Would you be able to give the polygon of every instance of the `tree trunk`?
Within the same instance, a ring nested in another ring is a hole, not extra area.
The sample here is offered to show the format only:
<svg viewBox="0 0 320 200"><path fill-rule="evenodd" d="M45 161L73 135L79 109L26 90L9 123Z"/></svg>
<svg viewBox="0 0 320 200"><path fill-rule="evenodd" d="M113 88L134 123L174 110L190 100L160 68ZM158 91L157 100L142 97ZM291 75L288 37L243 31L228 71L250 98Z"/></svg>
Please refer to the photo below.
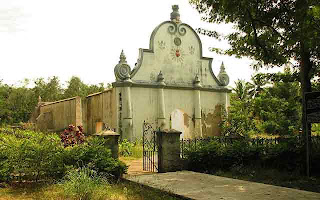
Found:
<svg viewBox="0 0 320 200"><path fill-rule="evenodd" d="M311 137L311 125L306 123L306 112L305 114L306 108L306 104L304 96L306 92L310 92L312 91L311 86L311 76L310 72L312 68L312 65L310 61L310 54L308 50L305 47L303 42L301 42L301 49L300 56L301 54L300 65L300 80L301 84L302 104L302 129L303 135L305 139L305 145L306 165L306 175L309 176L310 157Z"/></svg>

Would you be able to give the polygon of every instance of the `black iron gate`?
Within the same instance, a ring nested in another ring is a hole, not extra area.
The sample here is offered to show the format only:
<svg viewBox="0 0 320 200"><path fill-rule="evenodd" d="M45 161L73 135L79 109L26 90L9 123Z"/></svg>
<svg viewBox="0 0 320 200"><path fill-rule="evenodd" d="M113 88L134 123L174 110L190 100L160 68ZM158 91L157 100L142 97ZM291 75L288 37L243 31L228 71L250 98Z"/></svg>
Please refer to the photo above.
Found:
<svg viewBox="0 0 320 200"><path fill-rule="evenodd" d="M153 125L144 121L143 126L143 170L145 171L158 172L159 168L159 161L158 157L159 149L157 138L156 130L151 126Z"/></svg>

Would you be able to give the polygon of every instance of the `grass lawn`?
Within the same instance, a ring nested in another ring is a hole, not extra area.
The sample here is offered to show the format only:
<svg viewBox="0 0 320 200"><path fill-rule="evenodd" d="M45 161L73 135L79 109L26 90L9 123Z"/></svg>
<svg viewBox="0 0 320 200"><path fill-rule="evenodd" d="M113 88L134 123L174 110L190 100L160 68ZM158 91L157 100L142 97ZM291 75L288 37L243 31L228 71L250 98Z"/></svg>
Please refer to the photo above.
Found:
<svg viewBox="0 0 320 200"><path fill-rule="evenodd" d="M149 188L144 187L134 183L128 182L124 182L120 181L120 182L113 184L108 184L102 185L99 189L95 191L91 199L112 200L146 200L150 199L155 200L178 200L182 198L170 196L169 194L156 190ZM21 184L4 185L0 185L0 200L17 200L32 199L55 200L76 199L69 196L65 194L64 189L59 184L29 183L19 183Z"/></svg>

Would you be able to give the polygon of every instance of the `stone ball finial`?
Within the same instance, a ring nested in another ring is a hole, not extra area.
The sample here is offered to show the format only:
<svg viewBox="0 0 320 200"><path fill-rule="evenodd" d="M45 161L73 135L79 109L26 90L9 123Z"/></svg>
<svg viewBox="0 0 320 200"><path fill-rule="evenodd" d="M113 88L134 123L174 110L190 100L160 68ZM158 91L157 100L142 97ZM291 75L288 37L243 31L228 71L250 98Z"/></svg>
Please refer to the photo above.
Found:
<svg viewBox="0 0 320 200"><path fill-rule="evenodd" d="M170 16L170 19L175 22L178 23L182 22L180 20L179 6L177 5L172 5L172 10L173 10Z"/></svg>
<svg viewBox="0 0 320 200"><path fill-rule="evenodd" d="M220 67L220 71L218 76L219 82L220 82L222 86L227 86L229 83L229 77L225 70L225 67L223 61Z"/></svg>
<svg viewBox="0 0 320 200"><path fill-rule="evenodd" d="M127 64L126 57L123 50L122 51L120 55L120 58L119 63L115 66L114 71L115 76L117 81L122 81L130 79L131 69L129 65Z"/></svg>

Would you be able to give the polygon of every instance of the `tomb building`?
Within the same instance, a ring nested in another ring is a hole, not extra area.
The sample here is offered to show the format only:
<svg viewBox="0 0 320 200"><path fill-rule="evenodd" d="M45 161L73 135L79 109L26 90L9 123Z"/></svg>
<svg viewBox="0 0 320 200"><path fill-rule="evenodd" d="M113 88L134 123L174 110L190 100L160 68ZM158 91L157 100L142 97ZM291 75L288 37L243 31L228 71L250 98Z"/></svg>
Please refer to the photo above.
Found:
<svg viewBox="0 0 320 200"><path fill-rule="evenodd" d="M74 98L48 104L40 104L40 113L36 120L37 124L46 123L50 118L50 127L56 130L66 128L71 121L66 122L66 117L73 118L76 125L83 125L85 133L92 134L100 131L103 124L121 134L122 139L134 140L142 137L144 121L153 124L154 128L167 129L175 129L182 132L181 137L189 138L215 136L220 134L219 125L221 118L220 114L222 109L226 109L229 105L229 95L231 91L228 86L229 80L223 62L220 67L220 72L216 77L212 70L212 58L203 57L201 40L195 30L187 24L183 23L180 17L178 5L174 5L169 21L162 22L152 32L148 49L139 49L139 55L137 63L133 68L127 63L124 50L120 53L119 63L114 66L114 74L116 79L111 88L103 92L90 95L84 99ZM74 109L67 109L68 106L74 106ZM56 112L57 109L63 110L63 112ZM46 113L51 112L50 117Z"/></svg>

